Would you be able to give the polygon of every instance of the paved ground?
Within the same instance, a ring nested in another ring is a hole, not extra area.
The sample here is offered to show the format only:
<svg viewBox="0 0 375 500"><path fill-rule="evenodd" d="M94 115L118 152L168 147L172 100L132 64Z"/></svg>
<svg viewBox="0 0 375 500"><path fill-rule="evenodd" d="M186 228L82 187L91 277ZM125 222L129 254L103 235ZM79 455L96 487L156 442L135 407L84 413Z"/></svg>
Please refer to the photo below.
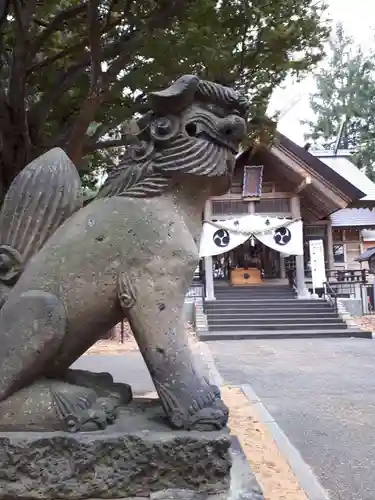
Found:
<svg viewBox="0 0 375 500"><path fill-rule="evenodd" d="M211 342L210 347L215 357L218 368L226 383L235 384L249 383L292 442L300 451L304 459L312 468L334 500L374 500L375 496L375 342L370 340L355 340L315 339L311 341L305 340L243 341Z"/></svg>
<svg viewBox="0 0 375 500"><path fill-rule="evenodd" d="M316 339L312 340L261 340L214 342L209 343L219 369L227 384L249 383L292 442L300 451L305 461L311 466L325 488L329 490L334 500L375 500L375 342L370 340L332 339ZM138 351L121 355L107 356L84 356L75 365L79 368L111 372L116 380L130 383L136 393L154 390L151 380Z"/></svg>
<svg viewBox="0 0 375 500"><path fill-rule="evenodd" d="M140 353L136 351L117 355L91 355L81 357L77 362L72 365L72 368L84 369L96 372L110 372L116 382L129 383L132 387L134 393L143 393L155 390L153 384Z"/></svg>

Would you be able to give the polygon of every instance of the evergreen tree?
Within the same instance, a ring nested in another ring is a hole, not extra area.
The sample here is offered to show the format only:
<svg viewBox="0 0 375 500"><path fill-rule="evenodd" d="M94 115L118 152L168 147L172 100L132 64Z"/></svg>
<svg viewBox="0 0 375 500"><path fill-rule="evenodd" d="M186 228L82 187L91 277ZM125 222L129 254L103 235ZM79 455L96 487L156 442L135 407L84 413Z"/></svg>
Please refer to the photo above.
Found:
<svg viewBox="0 0 375 500"><path fill-rule="evenodd" d="M373 53L365 54L361 47L355 44L353 39L345 34L342 25L338 23L334 35L329 42L328 58L327 63L316 75L316 92L310 96L310 106L316 117L311 121L301 122L309 125L310 131L304 138L311 142L313 148L320 149L333 150L336 141L342 124L344 121L339 148L351 150L353 162L371 178L375 178L375 61Z"/></svg>
<svg viewBox="0 0 375 500"><path fill-rule="evenodd" d="M182 74L195 73L204 78L235 86L247 93L252 105L251 116L263 116L271 93L289 74L307 71L321 58L323 44L329 33L321 19L324 8L321 1L309 0L195 0L0 0L0 203L13 178L31 160L54 146L60 146L67 152L81 173L87 170L89 180L94 167L97 171L107 167L120 155L129 135L129 122L135 113L144 111L145 96L149 91L163 87Z"/></svg>

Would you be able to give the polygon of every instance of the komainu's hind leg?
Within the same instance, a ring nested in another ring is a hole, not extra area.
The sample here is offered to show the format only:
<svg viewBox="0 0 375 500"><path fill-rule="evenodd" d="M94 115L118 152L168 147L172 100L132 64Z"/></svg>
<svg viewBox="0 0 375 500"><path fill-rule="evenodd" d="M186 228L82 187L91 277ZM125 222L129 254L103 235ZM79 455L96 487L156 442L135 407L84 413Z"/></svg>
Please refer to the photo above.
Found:
<svg viewBox="0 0 375 500"><path fill-rule="evenodd" d="M95 430L104 428L115 419L118 406L132 399L128 386L113 383L111 378L71 371L67 373L66 380L48 379L45 375L64 339L66 328L66 318L64 306L54 295L46 292L33 290L16 297L11 294L0 313L0 330L1 338L0 361L0 430L62 430L73 432L80 430Z"/></svg>
<svg viewBox="0 0 375 500"><path fill-rule="evenodd" d="M40 379L32 384L18 391L0 403L0 431L63 431L67 432L88 431L95 431L105 428L115 420L119 403L117 398L99 397L94 390L51 379Z"/></svg>
<svg viewBox="0 0 375 500"><path fill-rule="evenodd" d="M228 410L218 396L217 390L208 384L207 380L196 370L192 352L188 339L182 314L185 295L189 287L196 264L195 254L192 249L192 256L183 251L168 258L161 256L150 261L138 269L132 267L130 275L125 273L119 275L119 298L131 324L135 336L169 420L173 427L191 429L217 429L226 425L228 417Z"/></svg>
<svg viewBox="0 0 375 500"><path fill-rule="evenodd" d="M0 313L0 402L18 390L30 384L43 375L46 368L58 351L64 339L66 326L66 316L64 307L56 296L46 292L37 290L31 290L18 296L11 293Z"/></svg>

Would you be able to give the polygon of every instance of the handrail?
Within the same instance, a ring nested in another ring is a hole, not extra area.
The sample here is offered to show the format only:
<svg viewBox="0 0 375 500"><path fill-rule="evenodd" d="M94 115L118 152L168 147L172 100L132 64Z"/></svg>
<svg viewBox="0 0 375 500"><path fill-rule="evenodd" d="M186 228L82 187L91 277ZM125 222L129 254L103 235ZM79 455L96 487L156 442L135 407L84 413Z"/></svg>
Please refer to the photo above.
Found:
<svg viewBox="0 0 375 500"><path fill-rule="evenodd" d="M327 281L323 283L324 289L324 295L330 298L331 300L331 302L334 307L334 310L336 314L338 311L338 298L336 293L331 286L329 282L328 283ZM332 299L332 295L333 297L333 302Z"/></svg>
<svg viewBox="0 0 375 500"><path fill-rule="evenodd" d="M286 275L287 273L287 277L289 284L289 285L292 289L296 289L297 288L296 283L296 274L294 269L288 269Z"/></svg>
<svg viewBox="0 0 375 500"><path fill-rule="evenodd" d="M205 314L206 310L206 277L204 272L201 280L203 285L203 289L202 302L203 311Z"/></svg>
<svg viewBox="0 0 375 500"><path fill-rule="evenodd" d="M326 274L329 281L333 279L337 282L341 282L343 283L347 282L358 283L362 283L366 284L368 281L369 270L365 269L345 269L347 270L339 269L326 269Z"/></svg>

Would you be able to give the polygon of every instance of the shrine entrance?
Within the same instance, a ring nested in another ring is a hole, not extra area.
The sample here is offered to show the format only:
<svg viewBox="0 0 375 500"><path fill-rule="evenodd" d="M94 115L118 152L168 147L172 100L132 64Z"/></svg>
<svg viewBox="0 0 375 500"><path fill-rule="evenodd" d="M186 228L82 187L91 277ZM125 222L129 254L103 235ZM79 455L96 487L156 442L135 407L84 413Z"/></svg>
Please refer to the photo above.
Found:
<svg viewBox="0 0 375 500"><path fill-rule="evenodd" d="M281 254L261 243L254 238L247 241L243 244L226 253L212 257L213 267L213 277L215 281L223 280L231 283L235 285L248 284L257 284L262 283L266 280L280 279L285 277L285 272L282 268L284 259L280 258Z"/></svg>

